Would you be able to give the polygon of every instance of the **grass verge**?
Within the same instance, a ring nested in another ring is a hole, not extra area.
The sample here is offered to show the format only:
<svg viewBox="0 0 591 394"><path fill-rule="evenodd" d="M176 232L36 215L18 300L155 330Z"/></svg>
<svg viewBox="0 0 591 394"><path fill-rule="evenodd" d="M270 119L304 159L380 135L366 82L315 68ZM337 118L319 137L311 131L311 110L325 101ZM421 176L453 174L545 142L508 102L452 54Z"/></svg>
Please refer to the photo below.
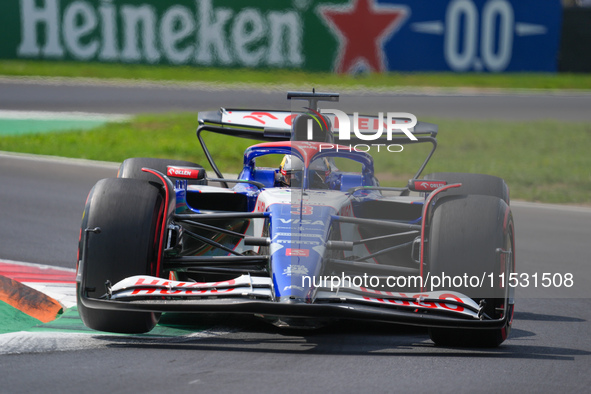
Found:
<svg viewBox="0 0 591 394"><path fill-rule="evenodd" d="M11 76L64 77L99 78L118 78L134 80L196 82L219 83L221 80L224 84L245 83L272 85L285 85L308 89L313 86L332 86L342 88L362 88L393 89L404 86L454 88L461 87L485 88L534 89L591 89L591 74L543 73L405 73L377 73L356 75L325 73L310 73L298 71L276 70L224 69L182 66L182 67L63 62L53 61L40 61L2 60L0 64L0 75Z"/></svg>
<svg viewBox="0 0 591 394"><path fill-rule="evenodd" d="M424 173L443 171L472 172L496 175L505 179L510 186L512 198L551 203L568 203L591 204L591 156L587 153L591 142L591 124L552 121L518 122L435 119L420 119L439 124L439 147ZM197 117L195 113L171 113L154 115L141 115L127 122L107 124L89 131L76 131L18 136L0 137L0 150L7 151L119 162L129 157L157 157L188 160L208 166L195 135ZM403 184L414 174L428 147L412 146L399 153L376 154L376 171L383 184ZM232 138L213 134L204 137L221 171L237 173L240 169L242 153L253 141Z"/></svg>

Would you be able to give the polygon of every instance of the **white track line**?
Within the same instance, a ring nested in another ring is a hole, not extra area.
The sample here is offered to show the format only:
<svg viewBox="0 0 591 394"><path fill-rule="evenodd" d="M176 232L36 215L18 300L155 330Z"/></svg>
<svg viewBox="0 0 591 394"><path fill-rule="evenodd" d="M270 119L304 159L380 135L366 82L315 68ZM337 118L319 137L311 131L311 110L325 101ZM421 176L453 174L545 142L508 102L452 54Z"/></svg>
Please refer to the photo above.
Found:
<svg viewBox="0 0 591 394"><path fill-rule="evenodd" d="M88 166L100 168L111 168L118 169L121 163L99 161L93 160L61 157L57 156L41 155L0 151L0 158L5 158L25 160L44 162L57 163Z"/></svg>
<svg viewBox="0 0 591 394"><path fill-rule="evenodd" d="M208 329L174 337L145 334L146 335L122 335L90 330L86 333L49 331L45 332L30 332L24 331L0 334L0 355L31 353L55 352L85 350L105 348L114 343L135 344L159 344L182 343L227 335L239 330L216 326Z"/></svg>
<svg viewBox="0 0 591 394"><path fill-rule="evenodd" d="M132 115L120 114L90 113L88 112L66 112L44 111L7 110L0 110L0 119L21 120L52 120L75 121L93 121L116 122L122 122L131 119Z"/></svg>

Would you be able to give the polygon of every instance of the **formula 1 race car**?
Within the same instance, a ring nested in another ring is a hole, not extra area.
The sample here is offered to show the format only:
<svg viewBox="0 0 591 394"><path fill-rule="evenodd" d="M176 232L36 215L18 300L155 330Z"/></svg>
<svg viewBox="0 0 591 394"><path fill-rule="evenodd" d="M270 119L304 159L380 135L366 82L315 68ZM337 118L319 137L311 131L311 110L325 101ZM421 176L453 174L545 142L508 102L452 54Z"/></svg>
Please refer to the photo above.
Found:
<svg viewBox="0 0 591 394"><path fill-rule="evenodd" d="M78 310L85 326L102 331L126 333L148 332L156 325L161 313L235 313L256 315L279 327L316 328L338 320L369 320L429 327L430 338L438 345L463 346L499 346L510 332L514 308L513 292L506 279L515 271L514 244L515 235L507 185L502 179L489 175L443 172L420 176L436 147L437 125L417 121L412 114L365 116L318 108L318 101L338 102L339 94L291 92L287 99L307 103L296 111L230 110L200 113L197 137L216 177L208 177L203 166L185 161L135 157L122 162L117 178L101 179L88 194L81 227L77 271ZM400 187L381 186L374 168L376 153L371 148L382 147L382 154L394 154L415 143L433 147L412 179ZM223 176L204 141L205 132L264 141L245 149L241 173L234 180Z"/></svg>

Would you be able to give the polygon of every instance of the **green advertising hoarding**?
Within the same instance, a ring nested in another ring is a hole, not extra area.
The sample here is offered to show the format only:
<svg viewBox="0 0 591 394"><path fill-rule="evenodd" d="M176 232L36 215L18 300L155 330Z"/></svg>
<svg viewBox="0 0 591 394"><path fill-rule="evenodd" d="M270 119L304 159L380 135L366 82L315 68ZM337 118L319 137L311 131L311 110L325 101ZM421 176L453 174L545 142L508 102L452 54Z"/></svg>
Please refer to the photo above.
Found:
<svg viewBox="0 0 591 394"><path fill-rule="evenodd" d="M556 71L560 37L562 10L560 0L398 0L276 0L272 1L198 0L2 0L0 16L0 59L29 59L202 66L344 72L426 71L485 72Z"/></svg>
<svg viewBox="0 0 591 394"><path fill-rule="evenodd" d="M0 43L0 59L32 59L180 65L223 67L247 67L331 70L337 42L315 12L314 2L281 0L270 1L158 0L3 0L0 21L3 34ZM326 54L326 48L333 49Z"/></svg>

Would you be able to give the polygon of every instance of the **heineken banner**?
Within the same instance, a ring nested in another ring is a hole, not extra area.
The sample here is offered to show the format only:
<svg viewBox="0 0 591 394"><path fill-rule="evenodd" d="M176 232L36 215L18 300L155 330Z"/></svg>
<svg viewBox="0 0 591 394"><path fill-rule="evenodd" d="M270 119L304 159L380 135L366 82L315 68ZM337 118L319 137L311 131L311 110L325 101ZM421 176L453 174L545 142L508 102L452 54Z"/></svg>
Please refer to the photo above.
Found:
<svg viewBox="0 0 591 394"><path fill-rule="evenodd" d="M556 71L562 8L560 0L365 0L324 1L300 0L249 1L237 0L2 0L0 16L0 59L31 59L181 65L221 67L281 68L339 72L430 71L469 71L492 72L515 71Z"/></svg>

